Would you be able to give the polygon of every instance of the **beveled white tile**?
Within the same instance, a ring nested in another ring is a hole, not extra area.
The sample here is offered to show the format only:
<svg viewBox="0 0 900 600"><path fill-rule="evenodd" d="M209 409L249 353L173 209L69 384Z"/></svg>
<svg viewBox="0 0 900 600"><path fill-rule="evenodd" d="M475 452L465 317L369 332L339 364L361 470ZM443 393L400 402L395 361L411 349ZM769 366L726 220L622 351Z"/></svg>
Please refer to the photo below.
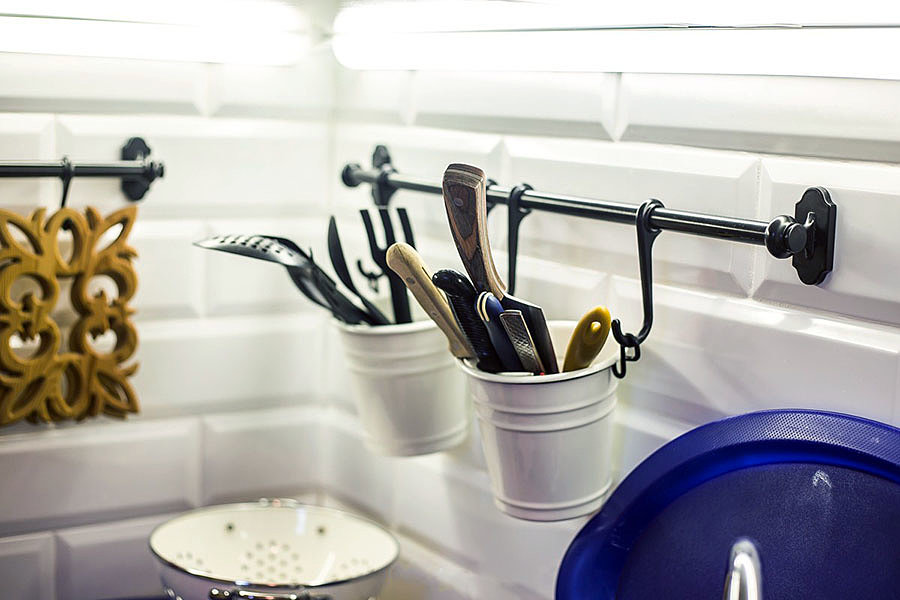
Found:
<svg viewBox="0 0 900 600"><path fill-rule="evenodd" d="M52 114L30 114L0 113L0 160L6 161L57 160L62 157L56 155L54 140L54 122ZM4 209L27 216L34 210L42 206L52 211L59 207L61 188L58 182L40 178L0 178L0 200Z"/></svg>
<svg viewBox="0 0 900 600"><path fill-rule="evenodd" d="M9 436L0 439L0 474L7 483L0 491L0 505L16 508L0 515L0 531L10 533L103 521L189 508L196 503L196 482L198 475L197 439L199 428L194 420L188 418L143 422L137 417L126 422L106 423L90 423Z"/></svg>
<svg viewBox="0 0 900 600"><path fill-rule="evenodd" d="M396 493L394 473L396 465L407 459L381 456L372 452L365 447L359 422L355 417L340 411L319 411L318 424L323 432L324 451L319 454L321 460L319 486L339 499L367 512L383 521L391 521L396 500Z"/></svg>
<svg viewBox="0 0 900 600"><path fill-rule="evenodd" d="M166 514L149 517L66 529L56 532L57 546L56 600L101 600L127 598L151 598L162 597L162 586L155 562L148 545L150 534L154 528L177 514Z"/></svg>
<svg viewBox="0 0 900 600"><path fill-rule="evenodd" d="M192 247L194 255L202 255L206 265L205 289L207 294L207 308L210 315L282 312L306 312L331 316L326 310L312 303L295 285L284 267L280 265L242 256ZM256 219L252 218L212 220L208 222L208 235L247 234L272 235L291 239L301 248L312 252L313 260L337 282L329 258L326 239L327 233L327 217L313 219Z"/></svg>
<svg viewBox="0 0 900 600"><path fill-rule="evenodd" d="M614 125L618 75L607 73L445 72L421 71L414 74L413 97L416 125L524 134L557 135L610 139Z"/></svg>
<svg viewBox="0 0 900 600"><path fill-rule="evenodd" d="M645 403L645 408L667 411L691 422L698 415L724 416L771 408L813 408L848 413L888 422L892 419L897 393L897 372L900 367L900 332L893 328L850 321L706 293L656 285L654 289L654 324L649 336L641 347L642 359L628 368L627 384L654 392L664 402L658 407ZM624 331L636 331L640 326L640 289L637 281L614 278L612 288L613 313L622 318Z"/></svg>
<svg viewBox="0 0 900 600"><path fill-rule="evenodd" d="M302 59L296 66L266 66L227 64L211 65L211 88L209 109L215 116L257 116L295 118L300 117L321 119L327 116L334 103L334 60L331 54L323 49Z"/></svg>
<svg viewBox="0 0 900 600"><path fill-rule="evenodd" d="M327 125L268 119L213 119L171 116L103 116L67 115L59 117L58 151L76 160L97 161L118 160L121 147L129 137L141 135L151 149L151 158L163 162L166 167L165 176L154 182L141 204L142 215L156 217L215 216L222 217L251 214L260 217L304 214L312 206L326 205L328 190ZM77 179L70 185L69 204L76 207L91 205L106 210L122 207L126 202L117 179Z"/></svg>
<svg viewBox="0 0 900 600"><path fill-rule="evenodd" d="M53 536L49 533L38 533L36 534L0 538L0 579L3 583L2 597L6 600L55 600L54 589L54 557Z"/></svg>
<svg viewBox="0 0 900 600"><path fill-rule="evenodd" d="M493 505L487 474L442 454L406 459L396 462L395 504L396 526L398 530L424 541L452 559L463 562L479 573L489 573L492 579L533 591L539 597L552 598L559 563L571 540L587 519L582 518L558 523L536 523L519 520L503 514Z"/></svg>
<svg viewBox="0 0 900 600"><path fill-rule="evenodd" d="M900 278L898 272L900 261L900 240L893 230L892 224L900 222L900 167L894 166L799 159L763 159L761 178L761 202L766 215L794 214L794 206L808 187L821 186L829 190L832 199L837 205L837 220L833 271L820 286L805 285L799 279L789 260L774 260L763 247L757 249L759 279L753 296L762 300L799 305L868 320L900 324Z"/></svg>
<svg viewBox="0 0 900 600"><path fill-rule="evenodd" d="M196 63L50 55L4 53L0 66L0 110L31 112L130 113L197 114L206 86L205 65Z"/></svg>
<svg viewBox="0 0 900 600"><path fill-rule="evenodd" d="M507 184L525 181L538 190L638 205L652 197L661 200L668 208L755 219L758 211L756 186L758 159L744 154L632 144L516 137L505 140L510 162ZM603 272L633 276L638 273L635 227L538 212L525 217L520 225L519 254L558 261ZM661 282L715 289L732 294L745 294L749 289L753 250L747 246L664 231L653 245L654 279Z"/></svg>
<svg viewBox="0 0 900 600"><path fill-rule="evenodd" d="M207 417L203 419L203 458L202 491L204 504L234 501L255 500L262 496L293 496L305 490L317 487L323 443L317 419L317 409L300 407L250 411Z"/></svg>
<svg viewBox="0 0 900 600"><path fill-rule="evenodd" d="M139 327L140 341L135 359L141 365L132 381L140 396L144 413L153 416L175 414L188 410L210 409L227 410L248 407L299 402L317 398L319 386L321 334L319 317L314 315L279 315L264 316L148 321Z"/></svg>
<svg viewBox="0 0 900 600"><path fill-rule="evenodd" d="M517 276L515 295L541 306L548 320L577 320L590 309L598 305L606 305L608 294L608 276L604 273L589 269L581 268L523 255L522 243L516 268ZM495 258L501 277L508 283L507 273L508 269L507 254L497 252Z"/></svg>
<svg viewBox="0 0 900 600"><path fill-rule="evenodd" d="M614 486L619 484L636 466L661 447L701 423L688 423L665 416L666 408L657 406L658 412L636 408L633 404L633 396L649 394L643 389L632 390L625 379L618 389L619 403L615 410L614 439L613 443L614 467Z"/></svg>
<svg viewBox="0 0 900 600"><path fill-rule="evenodd" d="M900 118L894 108L900 101L900 82L859 79L626 73L622 75L621 118L617 133L623 139L768 152L881 161L900 161Z"/></svg>
<svg viewBox="0 0 900 600"><path fill-rule="evenodd" d="M131 305L137 310L136 319L140 321L157 317L173 318L198 316L203 312L204 286L203 256L199 250L192 246L192 242L205 236L207 229L201 221L191 220L151 220L138 217L129 239L138 254L133 263L138 277L138 288Z"/></svg>
<svg viewBox="0 0 900 600"><path fill-rule="evenodd" d="M391 570L388 581L382 595L387 598L411 598L434 600L474 600L488 598L492 600L537 600L551 597L533 592L520 586L506 586L488 573L474 571L449 559L406 536L398 536L401 547L401 557Z"/></svg>
<svg viewBox="0 0 900 600"><path fill-rule="evenodd" d="M343 120L394 123L405 123L411 118L409 114L413 73L409 71L364 71L347 69L337 65L335 69L337 86L336 105L337 116Z"/></svg>

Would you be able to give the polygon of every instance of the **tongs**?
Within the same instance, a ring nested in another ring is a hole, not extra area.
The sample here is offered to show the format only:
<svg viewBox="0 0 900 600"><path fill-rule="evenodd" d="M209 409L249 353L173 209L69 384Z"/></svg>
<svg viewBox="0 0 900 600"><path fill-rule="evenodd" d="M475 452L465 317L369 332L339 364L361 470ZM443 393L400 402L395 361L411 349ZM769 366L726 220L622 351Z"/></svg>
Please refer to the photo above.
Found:
<svg viewBox="0 0 900 600"><path fill-rule="evenodd" d="M367 209L359 210L366 230L372 259L381 270L381 275L375 276L387 275L390 286L392 305L396 324L411 322L410 307L405 284L401 279L387 264L387 251L396 241L392 220L388 208L379 206L378 210L383 227L386 246L382 248L378 245L371 217ZM404 208L398 208L397 210L404 236L405 242L414 248L415 244L412 229L407 212Z"/></svg>

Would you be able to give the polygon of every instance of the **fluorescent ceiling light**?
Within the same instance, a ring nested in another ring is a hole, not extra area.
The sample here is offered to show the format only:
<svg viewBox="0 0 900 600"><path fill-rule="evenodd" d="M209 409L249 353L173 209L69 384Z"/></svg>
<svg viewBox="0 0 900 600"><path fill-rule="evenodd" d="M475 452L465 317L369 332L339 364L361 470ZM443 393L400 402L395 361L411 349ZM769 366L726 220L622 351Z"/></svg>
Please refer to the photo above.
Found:
<svg viewBox="0 0 900 600"><path fill-rule="evenodd" d="M341 10L335 22L334 53L344 66L358 69L706 73L820 76L900 79L900 66L894 58L900 54L900 6L883 8L876 3L863 1L852 4L804 11L783 2L763 0L735 8L729 3L686 0L678 3L632 2L627 6L609 7L609 3L577 2L534 3L463 0L415 2L360 2Z"/></svg>
<svg viewBox="0 0 900 600"><path fill-rule="evenodd" d="M751 3L722 2L718 0L633 0L627 3L599 2L588 0L501 1L497 0L418 0L410 1L358 0L350 3L338 13L334 27L336 34L376 29L385 32L472 31L617 28L624 27L694 26L731 27L790 25L818 26L900 25L900 4L869 0L835 3L789 2L782 0L756 0Z"/></svg>
<svg viewBox="0 0 900 600"><path fill-rule="evenodd" d="M56 0L31 1L17 0L0 0L0 52L13 52L201 62L280 65L295 64L309 48L308 25L303 15L295 6L273 0L174 1L158 0L152 3L134 3L109 0L80 0L76 2Z"/></svg>

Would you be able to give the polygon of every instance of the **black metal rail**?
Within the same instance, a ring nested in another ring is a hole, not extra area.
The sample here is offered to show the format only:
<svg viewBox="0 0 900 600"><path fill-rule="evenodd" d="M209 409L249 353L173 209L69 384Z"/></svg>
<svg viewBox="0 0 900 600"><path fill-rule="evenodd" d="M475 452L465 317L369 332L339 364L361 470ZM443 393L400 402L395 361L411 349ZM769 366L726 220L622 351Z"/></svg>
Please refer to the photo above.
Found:
<svg viewBox="0 0 900 600"><path fill-rule="evenodd" d="M122 179L122 190L130 200L135 201L142 199L152 182L156 179L164 176L164 163L149 160L150 149L142 138L131 138L122 149L122 161L103 163L73 163L67 157L57 161L0 161L0 177L9 178L24 178L47 177L58 178L64 181L63 205L65 202L65 192L71 179L77 177L113 177Z"/></svg>
<svg viewBox="0 0 900 600"><path fill-rule="evenodd" d="M639 360L640 345L649 335L653 319L652 280L652 246L655 239L663 230L676 231L704 237L765 246L772 256L781 259L790 257L801 281L814 286L822 283L833 267L837 209L826 189L819 187L808 188L796 204L794 216L780 215L767 222L670 209L657 199L651 199L639 205L536 191L524 183L508 189L491 181L486 190L488 205L505 204L509 207L509 264L510 294L514 283L519 222L524 215L533 210L619 223L635 225L637 230L638 253L642 291L643 325L637 334L623 332L618 318L612 322L612 332L621 349L620 366L613 371L619 377L624 377L626 362ZM342 180L349 188L371 183L373 197L377 205L386 207L396 190L406 190L443 195L442 184L398 173L394 168L387 148L379 144L373 154L373 169L363 169L359 164L346 164L341 174Z"/></svg>
<svg viewBox="0 0 900 600"><path fill-rule="evenodd" d="M759 221L677 210L660 207L653 210L648 221L654 229L676 231L711 238L725 239L764 246L772 246L782 252L787 249L793 255L805 247L804 224L795 219L788 221L774 219L770 222ZM524 209L531 209L572 216L633 225L640 206L631 204L530 190L525 190L520 197L519 206ZM380 169L364 169L356 164L349 164L343 169L342 178L346 185L354 187L363 183L383 185L395 190L407 190L442 195L442 186L424 179L391 171L386 173ZM492 184L487 190L487 200L497 204L507 204L512 188Z"/></svg>

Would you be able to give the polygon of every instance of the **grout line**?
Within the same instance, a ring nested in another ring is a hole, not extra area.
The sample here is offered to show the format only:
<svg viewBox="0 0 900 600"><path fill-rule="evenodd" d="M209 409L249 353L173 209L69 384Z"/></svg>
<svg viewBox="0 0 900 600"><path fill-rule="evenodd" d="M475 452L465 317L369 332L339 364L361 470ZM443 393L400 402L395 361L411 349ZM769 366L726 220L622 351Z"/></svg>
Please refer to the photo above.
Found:
<svg viewBox="0 0 900 600"><path fill-rule="evenodd" d="M418 109L415 91L418 72L411 69L408 74L404 96L404 101L401 114L401 124L407 127L413 127L416 123Z"/></svg>
<svg viewBox="0 0 900 600"><path fill-rule="evenodd" d="M624 131L627 126L624 107L623 96L623 73L615 73L615 78L614 82L615 90L613 95L614 99L613 116L612 131L609 132L612 141L617 142L621 141Z"/></svg>

